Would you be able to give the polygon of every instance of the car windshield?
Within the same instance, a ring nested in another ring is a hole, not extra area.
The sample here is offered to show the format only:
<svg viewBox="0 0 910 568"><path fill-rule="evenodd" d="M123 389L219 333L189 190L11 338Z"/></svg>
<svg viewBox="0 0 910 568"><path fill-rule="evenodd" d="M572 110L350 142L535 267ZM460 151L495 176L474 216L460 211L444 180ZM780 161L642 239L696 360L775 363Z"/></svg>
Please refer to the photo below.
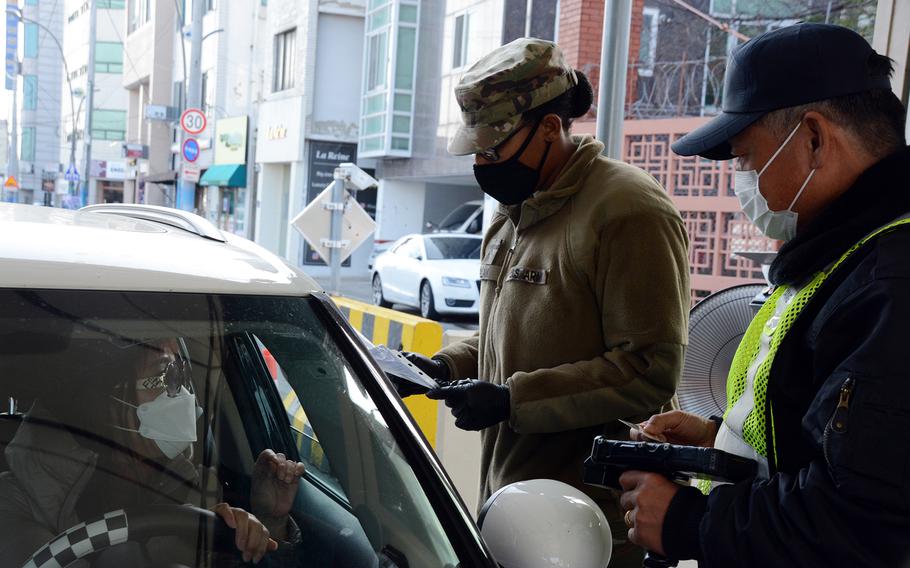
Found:
<svg viewBox="0 0 910 568"><path fill-rule="evenodd" d="M478 238L438 237L429 237L425 239L425 245L427 256L427 260L480 259L480 250L482 239Z"/></svg>
<svg viewBox="0 0 910 568"><path fill-rule="evenodd" d="M374 379L362 378L345 354L335 324L317 298L298 298L201 294L0 290L0 390L5 409L0 416L0 527L4 564L22 565L47 541L81 523L124 508L131 514L149 505L210 508L220 501L281 523L282 545L268 556L276 566L456 566L460 562L416 471L390 431L387 419L365 385ZM145 542L130 541L87 557L93 566L156 565L220 565L217 561L198 563L198 557L240 559L229 545L225 551L195 530L180 535L170 523L158 522ZM266 449L305 463L305 472L283 515L257 459Z"/></svg>
<svg viewBox="0 0 910 568"><path fill-rule="evenodd" d="M450 213L447 217L440 222L439 229L446 231L453 231L461 228L461 227L471 216L478 209L478 205L474 204L463 204Z"/></svg>

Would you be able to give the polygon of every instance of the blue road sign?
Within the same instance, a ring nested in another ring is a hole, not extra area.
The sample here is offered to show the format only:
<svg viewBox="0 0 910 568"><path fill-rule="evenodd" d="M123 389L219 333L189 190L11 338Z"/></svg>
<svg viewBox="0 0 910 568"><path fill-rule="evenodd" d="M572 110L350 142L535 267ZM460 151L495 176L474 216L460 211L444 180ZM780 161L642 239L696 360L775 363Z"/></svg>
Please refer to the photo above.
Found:
<svg viewBox="0 0 910 568"><path fill-rule="evenodd" d="M189 162L195 162L199 156L200 148L197 140L193 138L188 138L183 142L182 149L182 154L184 159Z"/></svg>
<svg viewBox="0 0 910 568"><path fill-rule="evenodd" d="M79 173L74 164L70 163L65 173L64 178L67 182L71 182L78 183L80 179Z"/></svg>

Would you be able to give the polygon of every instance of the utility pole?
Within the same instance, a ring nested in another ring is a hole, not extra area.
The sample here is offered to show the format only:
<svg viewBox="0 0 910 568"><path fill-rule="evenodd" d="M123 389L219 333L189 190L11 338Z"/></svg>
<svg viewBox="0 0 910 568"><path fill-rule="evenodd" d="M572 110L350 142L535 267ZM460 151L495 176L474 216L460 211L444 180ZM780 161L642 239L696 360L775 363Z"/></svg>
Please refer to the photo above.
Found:
<svg viewBox="0 0 910 568"><path fill-rule="evenodd" d="M92 147L92 138L93 102L95 86L95 54L96 32L96 0L89 0L89 34L88 63L85 98L86 115L83 131L84 155L84 168L82 174L83 188L80 200L83 206L90 204L89 190L91 166Z"/></svg>
<svg viewBox="0 0 910 568"><path fill-rule="evenodd" d="M201 66L203 31L203 21L206 11L206 0L192 0L190 66L187 84L187 95L186 108L201 108L202 97L201 84ZM178 186L176 200L176 208L190 211L194 209L195 201L195 182L185 181L182 176L178 178ZM181 130L178 139L179 147L182 147L183 135ZM182 164L182 155L176 162Z"/></svg>
<svg viewBox="0 0 910 568"><path fill-rule="evenodd" d="M9 149L9 160L7 176L14 177L18 182L19 178L18 153L18 103L17 99L18 87L18 78L19 74L17 69L17 73L14 79L15 85L13 92L12 104L13 106L11 122L11 141ZM5 193L5 184L2 189Z"/></svg>
<svg viewBox="0 0 910 568"><path fill-rule="evenodd" d="M604 155L616 159L621 159L623 143L623 126L625 115L625 106L632 4L632 0L606 0L605 4L596 129L597 138L604 143Z"/></svg>
<svg viewBox="0 0 910 568"><path fill-rule="evenodd" d="M257 62L256 57L256 50L259 22L259 13L261 2L254 2L253 17L253 24L249 52L249 61L246 80L247 98L246 104L247 124L247 150L246 163L247 167L246 190L247 199L245 204L247 221L246 236L252 241L255 237L257 200L258 202L257 187L257 178L255 170L256 160L256 143L258 120L258 111L254 117L253 108L253 70Z"/></svg>

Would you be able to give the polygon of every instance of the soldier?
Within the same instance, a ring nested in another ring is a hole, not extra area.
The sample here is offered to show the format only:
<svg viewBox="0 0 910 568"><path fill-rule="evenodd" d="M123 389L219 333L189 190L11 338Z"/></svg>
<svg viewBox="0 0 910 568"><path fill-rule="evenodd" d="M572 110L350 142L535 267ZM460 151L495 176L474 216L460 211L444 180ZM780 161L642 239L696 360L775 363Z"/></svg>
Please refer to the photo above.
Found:
<svg viewBox="0 0 910 568"><path fill-rule="evenodd" d="M427 394L451 406L458 428L482 431L481 503L506 484L537 478L557 479L579 488L596 500L611 522L615 539L613 566L641 566L642 551L621 537L625 534L617 493L585 487L580 476L594 436L629 437L616 419L643 417L668 402L675 391L683 357L689 299L686 233L679 214L659 184L644 171L602 156L603 145L589 136L572 136L569 132L573 119L587 114L593 102L593 90L585 75L566 65L561 50L552 42L525 37L495 50L470 67L454 91L465 121L449 144L451 154L475 156L474 172L481 189L500 202L482 246L480 329L478 335L443 350L430 359L410 353L411 360L434 378L451 382Z"/></svg>

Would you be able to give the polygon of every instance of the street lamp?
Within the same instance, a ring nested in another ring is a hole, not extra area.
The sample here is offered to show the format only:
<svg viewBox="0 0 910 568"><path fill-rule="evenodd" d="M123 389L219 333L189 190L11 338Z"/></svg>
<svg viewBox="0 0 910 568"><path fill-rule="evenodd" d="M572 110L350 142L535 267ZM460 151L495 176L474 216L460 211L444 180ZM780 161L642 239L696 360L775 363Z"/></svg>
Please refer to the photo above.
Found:
<svg viewBox="0 0 910 568"><path fill-rule="evenodd" d="M70 75L64 50L59 40L53 32L43 24L35 20L24 16L19 8L7 7L6 13L14 15L16 19L24 23L31 23L36 25L51 37L58 48L60 52L70 96L70 101L72 120L72 131L71 154L70 165L75 165L75 159L76 133L77 125L74 89L73 89ZM70 182L70 193L73 194L72 182ZM14 108L14 113L18 110Z"/></svg>

